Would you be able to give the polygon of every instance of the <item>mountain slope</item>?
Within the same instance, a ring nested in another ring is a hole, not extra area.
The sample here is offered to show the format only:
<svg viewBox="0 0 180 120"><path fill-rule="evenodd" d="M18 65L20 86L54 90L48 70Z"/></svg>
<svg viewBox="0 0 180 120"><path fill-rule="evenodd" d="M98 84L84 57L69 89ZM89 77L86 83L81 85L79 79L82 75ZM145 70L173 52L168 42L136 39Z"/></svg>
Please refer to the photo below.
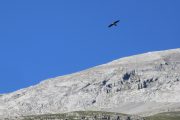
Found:
<svg viewBox="0 0 180 120"><path fill-rule="evenodd" d="M19 90L18 91L0 96L0 116L3 117L13 116L32 115L46 114L53 113L61 113L75 111L81 111L94 110L126 113L127 114L135 114L145 116L162 112L180 110L180 49L169 50L156 52L152 52L119 59L106 64L101 65L96 67L76 73L46 80L34 86Z"/></svg>
<svg viewBox="0 0 180 120"><path fill-rule="evenodd" d="M132 115L123 114L110 112L93 111L75 111L73 112L64 113L58 114L50 114L36 115L26 116L14 118L6 119L9 120L48 120L46 119L51 120L146 120L143 118L138 116Z"/></svg>
<svg viewBox="0 0 180 120"><path fill-rule="evenodd" d="M169 112L161 113L151 116L145 118L145 120L180 120L180 112L179 111L177 112Z"/></svg>

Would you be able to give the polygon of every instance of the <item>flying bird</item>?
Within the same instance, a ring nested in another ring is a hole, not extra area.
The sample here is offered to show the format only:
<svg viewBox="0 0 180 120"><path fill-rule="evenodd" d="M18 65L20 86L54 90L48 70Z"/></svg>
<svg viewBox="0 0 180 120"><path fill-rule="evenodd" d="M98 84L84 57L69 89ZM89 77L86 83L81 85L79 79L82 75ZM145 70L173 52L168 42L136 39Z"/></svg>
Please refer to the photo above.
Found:
<svg viewBox="0 0 180 120"><path fill-rule="evenodd" d="M118 21L115 21L108 26L109 28L113 26L117 26L117 23L121 20L116 20Z"/></svg>

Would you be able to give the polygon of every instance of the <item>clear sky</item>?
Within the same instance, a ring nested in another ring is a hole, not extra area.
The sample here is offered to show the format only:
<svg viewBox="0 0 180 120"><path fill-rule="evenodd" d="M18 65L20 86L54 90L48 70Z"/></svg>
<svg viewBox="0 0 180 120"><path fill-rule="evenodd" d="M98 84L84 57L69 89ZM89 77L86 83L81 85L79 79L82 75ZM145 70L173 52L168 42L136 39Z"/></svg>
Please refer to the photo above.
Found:
<svg viewBox="0 0 180 120"><path fill-rule="evenodd" d="M0 93L7 93L36 84L45 79L79 71L117 59L126 56L152 51L176 48L180 47L180 0L1 0L0 3ZM109 28L107 27L113 20L121 20L117 27Z"/></svg>

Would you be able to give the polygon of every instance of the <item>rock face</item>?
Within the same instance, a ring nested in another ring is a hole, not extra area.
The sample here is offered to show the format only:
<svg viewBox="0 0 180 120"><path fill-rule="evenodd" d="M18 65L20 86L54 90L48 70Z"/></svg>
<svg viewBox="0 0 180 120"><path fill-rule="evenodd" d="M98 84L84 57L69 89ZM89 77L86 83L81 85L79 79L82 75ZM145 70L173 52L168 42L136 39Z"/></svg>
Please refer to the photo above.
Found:
<svg viewBox="0 0 180 120"><path fill-rule="evenodd" d="M125 113L128 114L135 114L144 116L154 114L161 112L173 111L180 110L180 49L175 49L171 50L155 52L151 52L144 54L128 57L123 58L86 70L76 73L68 75L58 77L50 79L43 81L37 85L22 89L12 93L6 94L0 96L0 116L4 117L11 116L33 115L53 113L60 113L74 111L80 111L95 110Z"/></svg>

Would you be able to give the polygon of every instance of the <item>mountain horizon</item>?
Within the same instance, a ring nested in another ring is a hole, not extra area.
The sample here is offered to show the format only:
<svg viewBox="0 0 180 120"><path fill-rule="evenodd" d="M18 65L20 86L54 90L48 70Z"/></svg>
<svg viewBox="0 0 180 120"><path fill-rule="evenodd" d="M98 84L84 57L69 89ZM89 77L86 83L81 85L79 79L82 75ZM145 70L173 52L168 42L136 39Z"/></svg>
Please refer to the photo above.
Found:
<svg viewBox="0 0 180 120"><path fill-rule="evenodd" d="M168 50L152 52L148 52L148 53L121 58L108 63L104 64L85 70L71 74L53 78L45 80L34 86L31 86L11 93L0 95L0 117L34 115L62 113L66 112L79 111L99 110L100 111L114 112L144 116L147 116L162 112L175 111L180 110L180 86L180 48Z"/></svg>

